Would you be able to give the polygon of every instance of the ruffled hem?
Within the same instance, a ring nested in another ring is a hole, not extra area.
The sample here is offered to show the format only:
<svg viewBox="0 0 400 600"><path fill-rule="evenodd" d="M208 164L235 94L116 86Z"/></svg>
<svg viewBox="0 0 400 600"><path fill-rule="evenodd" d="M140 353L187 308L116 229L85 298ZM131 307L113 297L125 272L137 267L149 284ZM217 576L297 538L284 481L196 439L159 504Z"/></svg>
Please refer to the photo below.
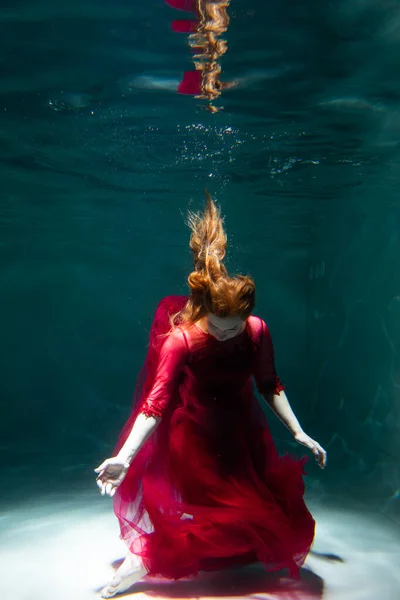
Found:
<svg viewBox="0 0 400 600"><path fill-rule="evenodd" d="M150 417L158 418L162 418L164 411L161 407L157 408L156 406L152 407L147 406L143 406L140 411L140 414L142 414L149 418Z"/></svg>
<svg viewBox="0 0 400 600"><path fill-rule="evenodd" d="M278 395L281 393L279 392L285 391L286 388L285 387L280 380L278 376L276 376L276 381L275 386L274 393Z"/></svg>

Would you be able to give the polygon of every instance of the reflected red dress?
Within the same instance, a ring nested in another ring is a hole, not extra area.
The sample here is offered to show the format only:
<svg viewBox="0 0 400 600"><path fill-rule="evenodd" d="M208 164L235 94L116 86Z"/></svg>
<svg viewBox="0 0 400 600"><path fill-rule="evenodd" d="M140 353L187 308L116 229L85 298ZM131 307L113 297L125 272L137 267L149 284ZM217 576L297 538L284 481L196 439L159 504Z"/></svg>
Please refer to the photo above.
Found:
<svg viewBox="0 0 400 600"><path fill-rule="evenodd" d="M135 458L114 499L114 509L120 525L121 535L132 552L141 556L150 574L176 579L202 571L261 562L271 571L288 567L292 576L296 577L313 541L315 523L304 502L304 464L306 460L278 455L264 415L255 395L252 376L261 394L278 393L283 389L275 371L272 341L266 324L256 316L250 316L242 334L221 343L195 325L170 331L169 315L178 312L186 303L187 297L169 296L159 303L152 326L148 354L136 386L132 413L120 435L115 452L123 445L139 412L162 417L160 425Z"/></svg>

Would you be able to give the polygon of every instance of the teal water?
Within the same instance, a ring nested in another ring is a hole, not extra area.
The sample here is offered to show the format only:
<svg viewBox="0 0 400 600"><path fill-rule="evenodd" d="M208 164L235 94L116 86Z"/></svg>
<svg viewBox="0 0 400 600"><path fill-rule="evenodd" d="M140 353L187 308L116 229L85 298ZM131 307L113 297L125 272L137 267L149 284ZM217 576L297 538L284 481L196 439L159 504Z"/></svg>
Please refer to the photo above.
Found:
<svg viewBox="0 0 400 600"><path fill-rule="evenodd" d="M187 208L201 208L206 186L222 206L230 242L229 269L253 274L258 286L257 312L269 323L275 344L277 365L291 402L306 431L329 450L329 468L322 474L310 463L308 489L325 498L338 489L398 522L400 479L399 467L400 223L399 187L400 139L400 6L392 1L293 2L232 1L227 53L222 60L224 78L245 81L221 97L224 110L214 115L203 110L204 102L175 93L176 84L192 64L185 36L171 32L171 20L181 16L159 0L139 4L126 1L15 2L0 3L1 92L0 97L0 222L1 440L9 493L14 497L94 486L91 469L109 453L129 411L131 393L145 352L150 321L157 301L166 294L186 292L186 277L191 265L184 216ZM282 451L298 451L285 430L271 413L271 427Z"/></svg>

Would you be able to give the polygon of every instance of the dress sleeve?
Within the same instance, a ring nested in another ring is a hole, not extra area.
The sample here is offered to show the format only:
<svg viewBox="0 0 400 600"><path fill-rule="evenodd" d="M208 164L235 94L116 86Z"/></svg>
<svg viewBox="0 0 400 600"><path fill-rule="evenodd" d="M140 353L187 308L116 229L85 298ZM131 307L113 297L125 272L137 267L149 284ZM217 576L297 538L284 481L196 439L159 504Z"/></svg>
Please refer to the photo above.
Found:
<svg viewBox="0 0 400 600"><path fill-rule="evenodd" d="M260 393L264 395L273 394L278 394L285 389L280 380L276 372L275 366L273 342L267 325L262 319L258 320L256 335L258 349L255 360L253 373L257 388Z"/></svg>
<svg viewBox="0 0 400 600"><path fill-rule="evenodd" d="M162 346L160 351L152 387L144 400L140 411L147 416L162 417L172 397L177 392L178 382L188 355L187 345L183 333L178 329L167 336Z"/></svg>

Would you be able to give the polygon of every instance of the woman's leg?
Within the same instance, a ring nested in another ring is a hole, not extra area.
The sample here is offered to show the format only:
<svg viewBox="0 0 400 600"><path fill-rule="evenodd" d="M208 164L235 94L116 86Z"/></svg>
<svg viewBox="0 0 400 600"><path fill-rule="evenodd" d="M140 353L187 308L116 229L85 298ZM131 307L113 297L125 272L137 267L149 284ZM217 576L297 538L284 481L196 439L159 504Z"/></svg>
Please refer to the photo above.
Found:
<svg viewBox="0 0 400 600"><path fill-rule="evenodd" d="M129 589L134 584L141 580L147 573L147 571L139 557L129 552L129 553L124 561L117 570L111 582L102 589L101 596L104 598L110 598Z"/></svg>

